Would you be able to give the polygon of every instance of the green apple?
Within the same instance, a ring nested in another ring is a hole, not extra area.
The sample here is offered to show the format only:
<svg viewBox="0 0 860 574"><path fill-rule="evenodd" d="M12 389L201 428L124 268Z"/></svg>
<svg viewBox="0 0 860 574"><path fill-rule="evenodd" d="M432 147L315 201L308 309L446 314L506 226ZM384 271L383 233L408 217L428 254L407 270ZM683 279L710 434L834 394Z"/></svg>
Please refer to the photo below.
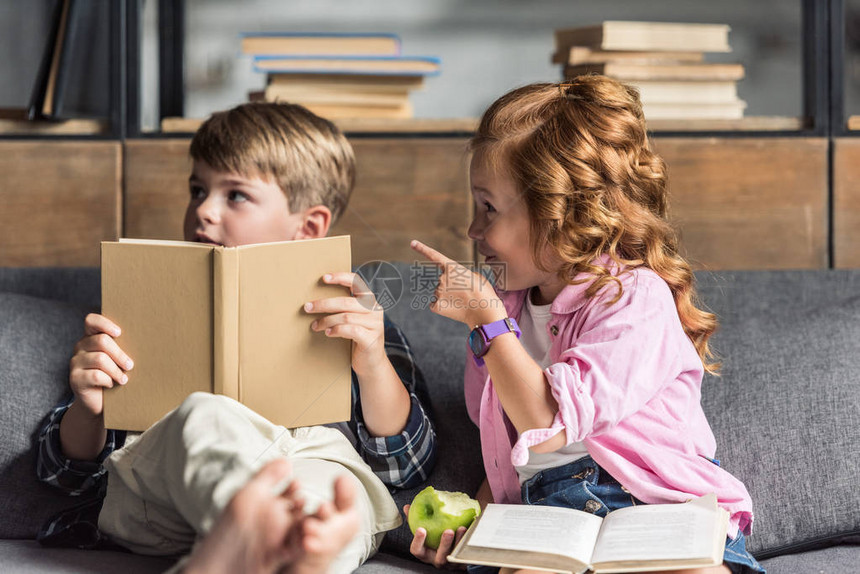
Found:
<svg viewBox="0 0 860 574"><path fill-rule="evenodd" d="M427 531L425 546L438 549L443 532L449 529L455 532L461 526L468 527L480 513L481 509L478 501L461 492L437 491L432 486L428 486L417 494L411 503L408 515L408 524L413 535L420 526Z"/></svg>

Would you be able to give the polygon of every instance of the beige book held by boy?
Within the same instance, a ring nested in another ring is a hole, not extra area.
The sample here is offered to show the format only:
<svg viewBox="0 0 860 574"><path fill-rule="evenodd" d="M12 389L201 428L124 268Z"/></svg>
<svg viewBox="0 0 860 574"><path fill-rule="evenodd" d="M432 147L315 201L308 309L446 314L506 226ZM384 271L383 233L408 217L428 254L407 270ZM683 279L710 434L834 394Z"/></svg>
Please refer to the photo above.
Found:
<svg viewBox="0 0 860 574"><path fill-rule="evenodd" d="M598 573L642 572L716 566L723 562L729 513L717 506L716 495L710 494L686 503L631 506L610 512L603 518L576 509L548 506L489 504L468 530L448 558L450 562L581 574L589 570Z"/></svg>
<svg viewBox="0 0 860 574"><path fill-rule="evenodd" d="M198 390L232 397L273 422L289 428L349 420L351 411L351 342L310 330L314 318L303 310L305 302L350 294L343 287L323 284L320 278L327 273L351 271L350 237L338 237L226 247L179 241L124 240L102 243L102 314L120 326L122 333L116 342L135 362L126 385L104 390L104 414L106 427L142 432Z"/></svg>

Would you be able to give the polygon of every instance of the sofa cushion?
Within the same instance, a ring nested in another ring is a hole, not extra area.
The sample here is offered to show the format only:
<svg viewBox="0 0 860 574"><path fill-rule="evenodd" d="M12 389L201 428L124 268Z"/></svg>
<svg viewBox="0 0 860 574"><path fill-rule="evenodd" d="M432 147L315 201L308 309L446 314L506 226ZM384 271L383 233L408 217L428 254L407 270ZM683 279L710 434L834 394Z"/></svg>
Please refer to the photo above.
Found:
<svg viewBox="0 0 860 574"><path fill-rule="evenodd" d="M0 293L0 409L4 428L0 440L0 515L8 518L0 521L0 538L33 538L43 521L58 510L70 506L74 501L36 480L34 446L42 421L51 408L57 404L68 391L68 365L73 346L82 333L85 309L62 302L13 293Z"/></svg>
<svg viewBox="0 0 860 574"><path fill-rule="evenodd" d="M860 546L852 545L844 545L830 548L809 551L801 553L783 555L762 561L762 565L766 570L768 574L787 574L810 573L844 574L857 571L860 563Z"/></svg>
<svg viewBox="0 0 860 574"><path fill-rule="evenodd" d="M478 430L468 417L463 394L463 374L466 357L466 338L469 330L462 324L440 316L427 309L429 298L433 293L432 269L398 262L393 264L364 265L358 270L369 282L379 301L385 301L387 317L402 328L416 357L416 363L423 373L430 395L430 402L437 435L437 465L426 483L414 488L395 491L394 497L399 509L408 503L424 486L431 485L438 489L464 491L472 494L476 492L484 476ZM408 557L412 535L405 522L399 528L388 533L383 543L383 550ZM384 297L387 289L394 297Z"/></svg>
<svg viewBox="0 0 860 574"><path fill-rule="evenodd" d="M119 572L123 574L155 574L162 573L172 566L175 560L159 557L138 555L126 552L103 550L99 551L56 548L47 549L34 540L24 541L0 540L0 572L7 574L114 574Z"/></svg>
<svg viewBox="0 0 860 574"><path fill-rule="evenodd" d="M755 525L747 547L760 558L850 540L860 541L860 506L857 493L860 459L857 455L860 438L860 271L821 270L698 274L701 299L720 317L721 327L711 342L723 361L722 377L705 377L702 401L717 438L718 457L726 468L745 483L753 498Z"/></svg>

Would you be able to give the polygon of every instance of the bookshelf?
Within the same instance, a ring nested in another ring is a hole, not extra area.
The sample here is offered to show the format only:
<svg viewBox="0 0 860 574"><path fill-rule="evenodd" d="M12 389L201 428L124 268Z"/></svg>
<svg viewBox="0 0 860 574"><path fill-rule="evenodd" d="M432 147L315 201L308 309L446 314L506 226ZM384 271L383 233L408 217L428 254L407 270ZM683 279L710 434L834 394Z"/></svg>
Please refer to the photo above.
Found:
<svg viewBox="0 0 860 574"><path fill-rule="evenodd" d="M126 83L136 75L128 72L134 63L134 58L129 56L129 44L138 38L131 32L136 29L137 0L120 0L108 3L95 3L78 0L57 0L47 4L58 11L49 18L63 17L55 22L39 47L43 58L53 62L51 66L60 70L47 72L51 77L46 80L45 98L58 95L60 87L64 86L65 101L84 96L96 101L85 102L86 110L61 115L57 118L28 120L15 118L11 113L0 117L0 139L22 140L46 138L101 140L121 140L127 135L129 96L136 87ZM42 111L41 99L31 95L30 106L38 101L37 110ZM33 83L40 83L38 75ZM23 12L28 8L19 7Z"/></svg>
<svg viewBox="0 0 860 574"><path fill-rule="evenodd" d="M834 16L844 9L844 0L800 0L803 17L803 113L798 117L752 117L738 120L686 122L654 121L651 125L656 147L668 162L673 193L672 214L688 256L700 269L859 267L860 261L860 167L860 143L856 130L841 129L836 114L844 114L835 97L840 61L834 47L844 40L843 20ZM141 128L141 35L143 0L122 0L111 4L111 111L95 133L70 124L32 125L30 132L0 132L0 154L13 159L4 161L0 189L39 188L0 213L0 265L98 265L98 240L131 237L177 238L186 194L187 145L198 121L182 118L185 108L183 42L188 17L184 1L158 0L158 103L161 131L145 134ZM467 232L470 204L463 149L476 124L476 118L383 121L346 119L338 122L355 147L359 165L358 184L349 211L333 232L354 234L357 263L371 259L412 259L407 240L413 237L426 240L464 261L475 257ZM62 199L62 212L49 206L65 187L83 192L78 204ZM31 214L40 209L44 215L34 219Z"/></svg>

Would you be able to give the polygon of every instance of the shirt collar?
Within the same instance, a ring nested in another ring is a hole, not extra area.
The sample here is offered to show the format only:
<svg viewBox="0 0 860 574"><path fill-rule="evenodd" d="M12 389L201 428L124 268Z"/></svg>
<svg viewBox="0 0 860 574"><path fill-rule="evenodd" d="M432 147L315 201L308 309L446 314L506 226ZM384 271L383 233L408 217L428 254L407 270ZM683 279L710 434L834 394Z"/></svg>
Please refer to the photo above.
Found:
<svg viewBox="0 0 860 574"><path fill-rule="evenodd" d="M553 315L565 315L573 313L581 308L587 301L586 292L592 281L587 275L579 274L577 279L587 279L580 283L566 285L552 302L550 310ZM499 291L498 294L510 316L519 318L529 292L529 289L514 291ZM595 265L612 268L612 274L617 276L621 267L614 263L608 254L603 254L594 260Z"/></svg>

